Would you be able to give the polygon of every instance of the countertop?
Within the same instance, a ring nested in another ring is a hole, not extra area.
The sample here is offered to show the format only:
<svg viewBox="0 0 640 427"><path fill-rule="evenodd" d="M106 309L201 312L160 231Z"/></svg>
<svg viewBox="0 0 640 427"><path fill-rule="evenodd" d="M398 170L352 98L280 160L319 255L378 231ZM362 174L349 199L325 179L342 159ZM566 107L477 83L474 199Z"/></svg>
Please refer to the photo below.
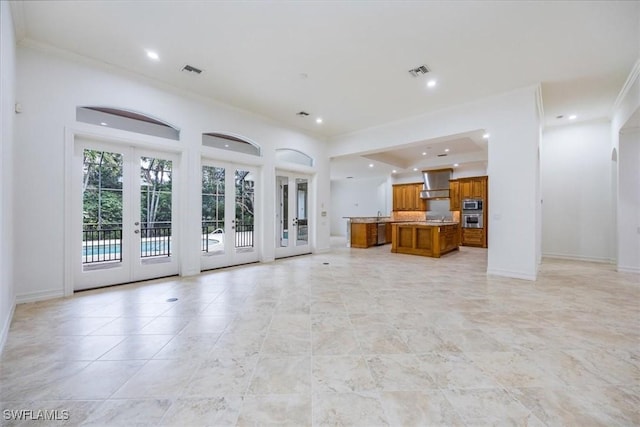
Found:
<svg viewBox="0 0 640 427"><path fill-rule="evenodd" d="M439 226L454 225L458 225L459 223L458 222L450 221L436 221L431 220L429 221L400 221L400 223L402 223L406 225L427 226Z"/></svg>
<svg viewBox="0 0 640 427"><path fill-rule="evenodd" d="M398 223L419 225L428 226L454 225L459 223L452 221L444 221L444 222L436 220L423 221L407 220L394 220L389 217L342 217L348 219L353 223Z"/></svg>

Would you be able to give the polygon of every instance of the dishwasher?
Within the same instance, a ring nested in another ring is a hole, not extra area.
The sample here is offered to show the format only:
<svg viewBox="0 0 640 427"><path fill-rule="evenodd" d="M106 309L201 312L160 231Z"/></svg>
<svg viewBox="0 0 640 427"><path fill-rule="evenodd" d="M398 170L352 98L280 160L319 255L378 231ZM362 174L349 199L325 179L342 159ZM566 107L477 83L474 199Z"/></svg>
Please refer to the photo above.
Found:
<svg viewBox="0 0 640 427"><path fill-rule="evenodd" d="M377 245L383 245L387 243L386 238L386 223L378 223L377 226Z"/></svg>

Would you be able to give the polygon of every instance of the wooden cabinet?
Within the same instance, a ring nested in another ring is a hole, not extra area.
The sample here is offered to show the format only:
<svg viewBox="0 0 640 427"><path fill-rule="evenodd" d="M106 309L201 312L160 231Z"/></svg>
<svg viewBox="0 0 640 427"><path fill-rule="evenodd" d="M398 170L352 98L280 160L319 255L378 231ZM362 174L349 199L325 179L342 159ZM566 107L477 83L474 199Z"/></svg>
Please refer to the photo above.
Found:
<svg viewBox="0 0 640 427"><path fill-rule="evenodd" d="M450 211L460 211L460 184L458 180L450 180L449 185L450 199Z"/></svg>
<svg viewBox="0 0 640 427"><path fill-rule="evenodd" d="M426 200L420 198L420 193L423 188L423 183L412 183L410 184L401 184L393 185L393 211L427 211Z"/></svg>
<svg viewBox="0 0 640 427"><path fill-rule="evenodd" d="M460 244L466 246L487 247L487 236L489 212L488 191L488 176L479 176L475 177L468 177L450 181L450 211L462 211L462 205L461 201L465 199L481 199L483 202L484 228L480 229L468 229L462 228L460 234Z"/></svg>
<svg viewBox="0 0 640 427"><path fill-rule="evenodd" d="M486 202L487 196L487 178L488 177L484 176L477 177L463 178L458 179L459 185L459 197L462 201L462 199L481 199Z"/></svg>
<svg viewBox="0 0 640 427"><path fill-rule="evenodd" d="M484 229L478 229L462 228L462 245L469 246L485 247L484 243L485 231Z"/></svg>
<svg viewBox="0 0 640 427"><path fill-rule="evenodd" d="M366 224L367 228L367 243L368 247L377 245L377 241L378 233L377 223L368 223Z"/></svg>
<svg viewBox="0 0 640 427"><path fill-rule="evenodd" d="M393 223L392 244L391 252L432 257L438 258L444 254L458 249L458 224L454 224L437 226L415 223Z"/></svg>
<svg viewBox="0 0 640 427"><path fill-rule="evenodd" d="M379 243L382 244L391 243L391 223L387 223L382 227L378 228L379 224L378 222L351 222L350 226L351 228L350 232L351 246L353 248L366 248L378 245L378 233L385 233L385 239Z"/></svg>

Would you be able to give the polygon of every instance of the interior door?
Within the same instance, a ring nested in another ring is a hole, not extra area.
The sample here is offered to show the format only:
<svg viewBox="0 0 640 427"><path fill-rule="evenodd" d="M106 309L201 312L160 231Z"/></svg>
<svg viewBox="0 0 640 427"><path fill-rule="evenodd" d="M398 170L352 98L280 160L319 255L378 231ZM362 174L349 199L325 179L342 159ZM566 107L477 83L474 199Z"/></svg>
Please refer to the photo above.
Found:
<svg viewBox="0 0 640 427"><path fill-rule="evenodd" d="M309 219L310 177L286 172L278 171L276 175L276 210L275 214L276 222L276 244L275 257L278 258L303 254L311 252L309 237L310 223Z"/></svg>
<svg viewBox="0 0 640 427"><path fill-rule="evenodd" d="M201 269L205 270L259 261L259 254L257 248L257 241L255 209L256 197L255 193L257 173L256 169L251 167L219 162L205 161L202 167L202 210Z"/></svg>
<svg viewBox="0 0 640 427"><path fill-rule="evenodd" d="M174 154L145 151L129 147L77 138L74 147L74 181L72 185L73 223L78 234L74 234L74 252L80 256L73 262L74 276L74 290L80 290L178 274L178 243L176 238L177 208L175 187L177 176L178 157Z"/></svg>

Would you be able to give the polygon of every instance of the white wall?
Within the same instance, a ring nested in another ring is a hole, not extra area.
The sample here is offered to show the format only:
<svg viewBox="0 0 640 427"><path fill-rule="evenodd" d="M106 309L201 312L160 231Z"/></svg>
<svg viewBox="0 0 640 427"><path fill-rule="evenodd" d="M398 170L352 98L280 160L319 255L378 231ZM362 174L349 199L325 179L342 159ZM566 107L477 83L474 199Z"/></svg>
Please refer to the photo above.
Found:
<svg viewBox="0 0 640 427"><path fill-rule="evenodd" d="M2 351L8 332L15 303L15 295L13 269L13 166L15 83L15 40L13 23L8 2L1 1L0 6L0 126L1 130L0 149L0 352Z"/></svg>
<svg viewBox="0 0 640 427"><path fill-rule="evenodd" d="M611 206L613 199L611 192L611 148L610 123L607 119L549 128L543 134L541 149L542 221L542 256L547 256L608 262L614 259L611 237L614 232Z"/></svg>
<svg viewBox="0 0 640 427"><path fill-rule="evenodd" d="M387 184L387 178L372 178L368 179L354 179L332 180L330 184L332 213L331 214L331 235L342 236L346 236L346 221L343 217L368 216L376 216L379 210L385 216L390 214L387 204L387 198L389 190L386 190Z"/></svg>
<svg viewBox="0 0 640 427"><path fill-rule="evenodd" d="M618 203L620 233L618 237L619 245L618 270L623 271L640 273L640 128L623 129L619 138L619 205Z"/></svg>
<svg viewBox="0 0 640 427"><path fill-rule="evenodd" d="M640 157L638 153L640 142L640 136L633 128L638 126L637 124L629 125L628 121L635 114L640 114L640 59L635 65L616 102L611 126L612 146L618 150L618 194L616 206L617 216L617 270L640 273L640 180L638 176L640 169Z"/></svg>
<svg viewBox="0 0 640 427"><path fill-rule="evenodd" d="M538 171L537 155L540 141L540 123L536 101L539 94L539 86L522 89L430 114L410 118L332 139L329 152L330 156L350 155L398 146L409 143L482 129L487 130L491 135L488 146L489 195L492 213L489 219L488 273L535 280L537 273L537 250L540 234L536 225L539 214Z"/></svg>
<svg viewBox="0 0 640 427"><path fill-rule="evenodd" d="M285 128L266 119L111 68L65 53L45 50L37 46L23 47L17 49L17 98L25 111L16 118L16 163L24 166L15 170L16 213L15 232L19 237L15 249L15 274L19 301L29 301L62 295L65 274L64 243L69 234L64 232L65 184L65 129L92 127L97 132L108 132L102 127L75 123L75 106L92 105L109 106L142 112L172 124L181 130L180 141L174 143L181 147L183 169L187 172L181 188L185 194L181 201L183 250L181 265L182 274L195 274L199 269L200 177L200 152L213 153L216 149L201 149L201 134L207 132L233 133L253 141L262 146L263 158L259 159L264 196L258 210L263 238L260 257L265 262L274 258L275 220L275 149L280 148L293 148L307 154L316 160L312 173L312 188L316 193L311 205L313 251L323 251L329 248L329 220L320 216L320 210L329 210L329 169L325 143L312 136ZM234 154L227 154L228 160L234 160Z"/></svg>

